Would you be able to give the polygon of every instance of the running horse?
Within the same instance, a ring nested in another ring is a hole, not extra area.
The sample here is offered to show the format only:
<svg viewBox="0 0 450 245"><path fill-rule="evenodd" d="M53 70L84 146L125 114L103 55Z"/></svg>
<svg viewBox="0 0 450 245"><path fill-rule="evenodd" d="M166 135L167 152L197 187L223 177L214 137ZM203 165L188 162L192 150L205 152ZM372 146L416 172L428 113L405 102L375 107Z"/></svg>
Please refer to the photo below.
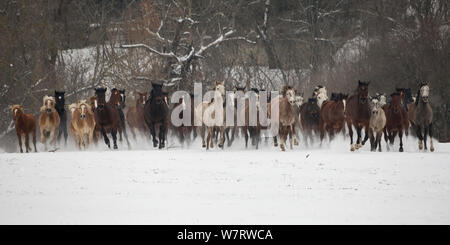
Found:
<svg viewBox="0 0 450 245"><path fill-rule="evenodd" d="M32 151L29 142L29 134L32 134L32 138L35 151L37 153L36 144L36 122L34 116L31 114L25 114L22 105L13 105L11 109L12 110L15 128L18 139L18 143L20 148L20 152L23 153L22 144L22 136L26 137L25 138L25 142L26 152Z"/></svg>
<svg viewBox="0 0 450 245"><path fill-rule="evenodd" d="M120 126L118 129L119 137L119 141L122 142L122 133L127 143L128 148L130 148L130 144L128 138L126 130L125 117L123 111L125 107L125 90L119 90L115 88L114 87L111 91L111 96L109 101L107 102L116 105L117 110L118 110L120 122Z"/></svg>
<svg viewBox="0 0 450 245"><path fill-rule="evenodd" d="M133 136L134 140L136 140L136 135L135 130L136 130L140 133L144 134L148 132L148 129L144 119L144 107L147 100L148 95L147 91L143 93L137 92L138 96L135 106L131 107L127 112L126 116L126 120L129 126L131 132Z"/></svg>
<svg viewBox="0 0 450 245"><path fill-rule="evenodd" d="M58 134L60 121L59 115L55 108L55 99L50 96L43 96L43 105L40 109L41 113L39 117L39 122L41 142L45 145L45 150L47 150L47 138L50 138L52 145L53 143L56 149L56 142Z"/></svg>
<svg viewBox="0 0 450 245"><path fill-rule="evenodd" d="M348 99L346 113L346 117L347 125L349 130L349 134L351 142L351 151L354 151L360 148L365 144L368 139L368 134L370 118L370 113L368 93L370 82L366 82L358 81L358 86L355 94ZM357 138L356 145L353 144L353 131L352 126L356 127L357 134ZM365 136L363 141L361 135L362 129L365 129Z"/></svg>
<svg viewBox="0 0 450 245"><path fill-rule="evenodd" d="M328 131L329 139L332 140L335 134L341 132L345 128L346 114L346 102L348 98L348 95L340 93L333 95L331 100L328 100L323 103L320 114L320 137L322 142L326 131Z"/></svg>
<svg viewBox="0 0 450 245"><path fill-rule="evenodd" d="M411 104L408 111L408 118L416 132L419 139L418 145L420 150L424 149L427 150L427 133L430 137L430 151L434 152L435 149L433 145L433 111L429 101L430 91L430 87L428 82L423 82L419 85L419 89L415 103Z"/></svg>
<svg viewBox="0 0 450 245"><path fill-rule="evenodd" d="M152 83L152 89L150 93L150 97L145 104L144 109L144 118L145 122L150 130L152 137L153 143L153 147L159 147L159 149L165 148L165 141L168 128L169 116L169 106L167 102L166 94L162 90L162 84ZM158 137L159 141L156 138L156 132L157 128L159 131ZM159 128L156 127L159 126Z"/></svg>
<svg viewBox="0 0 450 245"><path fill-rule="evenodd" d="M397 133L400 139L400 146L399 151L402 152L404 151L403 146L403 141L402 137L404 132L408 136L408 131L409 125L408 116L407 112L402 103L403 98L400 93L394 92L396 93L391 94L391 105L388 104L383 107L386 115L385 140L387 144L389 138L389 142L392 146Z"/></svg>
<svg viewBox="0 0 450 245"><path fill-rule="evenodd" d="M96 98L94 101L94 110L95 122L98 126L104 138L105 143L110 149L110 141L107 135L107 132L111 134L113 141L113 148L118 150L117 141L117 132L120 127L121 122L120 121L120 116L117 108L117 104L111 103L111 99L107 104L105 97L105 94L108 88L95 88L95 94Z"/></svg>
<svg viewBox="0 0 450 245"><path fill-rule="evenodd" d="M60 118L59 131L57 139L59 144L61 138L64 134L65 146L67 146L67 140L68 136L67 127L67 114L65 108L65 92L63 91L56 91L56 89L54 93L55 103L56 101L55 107L56 111L57 111Z"/></svg>

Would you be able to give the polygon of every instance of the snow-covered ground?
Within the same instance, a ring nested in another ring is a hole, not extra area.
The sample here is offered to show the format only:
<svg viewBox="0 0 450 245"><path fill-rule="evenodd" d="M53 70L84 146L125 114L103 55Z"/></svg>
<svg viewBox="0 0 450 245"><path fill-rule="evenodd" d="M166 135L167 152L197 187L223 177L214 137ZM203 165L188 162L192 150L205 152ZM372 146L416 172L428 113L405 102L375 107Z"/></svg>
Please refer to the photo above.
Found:
<svg viewBox="0 0 450 245"><path fill-rule="evenodd" d="M146 142L133 143L133 150L106 151L103 144L86 152L72 150L26 154L0 154L0 224L450 224L450 144L436 144L436 153L418 153L416 141L411 137L406 142L405 153L392 152L374 153L368 151L368 146L358 152L350 153L347 140L339 139L323 147L306 148L302 146L283 153L277 148L265 146L258 150L242 150L243 141L239 141L231 148L220 150L214 149L208 152L199 148L200 142L195 142L188 150L174 146L165 150L152 150Z"/></svg>

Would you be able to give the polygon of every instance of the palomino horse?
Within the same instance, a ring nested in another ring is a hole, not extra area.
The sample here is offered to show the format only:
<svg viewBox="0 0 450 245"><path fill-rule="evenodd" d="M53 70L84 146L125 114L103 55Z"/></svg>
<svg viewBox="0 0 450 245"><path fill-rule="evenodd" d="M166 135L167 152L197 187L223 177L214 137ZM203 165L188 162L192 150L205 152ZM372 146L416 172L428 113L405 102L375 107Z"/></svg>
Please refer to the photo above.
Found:
<svg viewBox="0 0 450 245"><path fill-rule="evenodd" d="M70 125L70 130L74 138L77 145L81 150L81 145L85 150L93 141L95 127L95 123L94 114L90 106L86 100L79 100L77 104L75 104L75 109L73 104L68 107L71 113L72 119Z"/></svg>
<svg viewBox="0 0 450 245"><path fill-rule="evenodd" d="M136 101L136 105L132 107L127 111L126 118L128 124L131 132L133 136L134 140L136 140L136 136L135 129L140 133L143 134L147 133L148 129L144 119L144 107L147 100L148 94L147 92L143 93L137 92L137 93L139 97Z"/></svg>
<svg viewBox="0 0 450 245"><path fill-rule="evenodd" d="M165 143L169 120L169 107L167 99L165 95L162 90L162 84L152 83L152 89L150 95L150 97L147 101L144 106L144 118L145 122L150 130L152 136L153 142L153 147L158 147L158 143L159 143L159 149L165 148ZM159 129L159 142L156 140L156 130ZM156 127L159 126L159 128Z"/></svg>
<svg viewBox="0 0 450 245"><path fill-rule="evenodd" d="M368 91L370 82L364 82L358 81L358 85L356 95L351 96L348 100L347 105L346 117L349 134L351 142L351 151L354 151L360 148L365 144L368 139L368 133L370 117L370 110L368 100ZM356 127L357 135L357 140L356 145L353 145L353 131L352 126ZM361 137L361 132L364 127L365 131L365 137L363 141Z"/></svg>
<svg viewBox="0 0 450 245"><path fill-rule="evenodd" d="M419 87L418 95L415 102L409 106L408 116L411 123L416 131L419 141L418 145L420 150L424 149L427 150L427 133L430 137L430 151L434 153L433 138L433 111L429 101L430 92L429 83L422 82ZM421 133L423 128L423 134Z"/></svg>
<svg viewBox="0 0 450 245"><path fill-rule="evenodd" d="M380 101L381 96L376 96L371 98L370 106L371 110L371 115L369 125L369 135L371 146L371 151L376 151L377 147L380 153L382 151L381 144L381 137L386 125L386 116L383 107L386 103Z"/></svg>
<svg viewBox="0 0 450 245"><path fill-rule="evenodd" d="M220 135L218 146L222 149L224 144L225 116L226 113L223 109L222 116L223 120L220 122L216 122L218 117L220 120L220 115L215 114L214 106L223 108L223 103L217 106L218 101L224 101L225 95L225 89L224 82L215 82L214 87L214 96L211 102L204 101L197 105L195 109L195 115L196 125L200 124L202 125L197 127L200 132L200 134L202 141L202 147L208 149L214 147L214 131L216 127ZM205 127L207 131L207 138L205 142ZM204 112L211 112L207 114Z"/></svg>
<svg viewBox="0 0 450 245"><path fill-rule="evenodd" d="M113 139L113 148L118 150L117 141L117 132L120 127L120 118L119 113L117 109L117 104L110 102L111 100L107 103L105 98L105 94L107 90L106 88L95 88L95 94L96 98L94 101L94 116L96 125L98 125L102 134L104 138L105 143L110 149L110 141L107 135L108 131L110 133Z"/></svg>
<svg viewBox="0 0 450 245"><path fill-rule="evenodd" d="M108 103L112 105L115 105L115 107L118 112L120 123L118 129L119 136L119 141L122 142L122 134L123 134L127 143L128 148L130 148L130 144L128 138L126 130L125 119L124 114L122 108L126 107L125 106L125 101L121 101L125 99L125 96L120 93L118 89L114 88L111 91L111 95L109 100Z"/></svg>
<svg viewBox="0 0 450 245"><path fill-rule="evenodd" d="M64 99L65 92L63 91L56 91L55 89L55 102L56 100L55 108L60 118L59 132L58 135L58 142L60 142L61 136L64 134L65 145L67 145L67 140L68 136L67 129L67 114L65 108L65 97Z"/></svg>
<svg viewBox="0 0 450 245"><path fill-rule="evenodd" d="M285 144L288 134L289 136L290 144L290 148L293 149L293 134L295 133L294 129L295 125L295 112L294 108L295 100L296 89L292 86L284 85L281 91L282 96L276 98L271 102L274 103L274 108L279 108L279 120L278 124L280 135L280 147L282 151L285 151ZM274 141L276 141L276 137L274 137Z"/></svg>
<svg viewBox="0 0 450 245"><path fill-rule="evenodd" d="M404 130L407 136L408 134L409 123L406 110L402 104L402 98L399 93L395 92L396 93L391 94L391 105L386 104L383 108L386 114L385 140L387 142L388 138L391 145L392 145L397 134L398 133L400 140L400 146L399 151L403 153L403 143L402 139ZM388 148L389 150L389 145Z"/></svg>
<svg viewBox="0 0 450 245"><path fill-rule="evenodd" d="M307 147L308 145L308 136L310 139L312 145L313 142L313 132L317 135L319 134L320 130L320 110L321 110L317 103L317 99L315 98L310 98L309 100L300 107L300 119L299 119L304 140L304 141Z"/></svg>
<svg viewBox="0 0 450 245"><path fill-rule="evenodd" d="M326 131L328 131L330 141L334 138L335 133L339 133L343 130L345 126L345 122L346 102L349 96L339 93L332 96L332 100L328 100L323 103L320 114L320 137L322 142Z"/></svg>
<svg viewBox="0 0 450 245"><path fill-rule="evenodd" d="M54 145L56 149L56 142L58 134L59 129L60 119L58 113L55 108L55 99L50 96L44 96L43 101L43 105L40 110L41 112L39 119L41 141L44 145L47 151L47 138L51 138L51 144L55 144Z"/></svg>
<svg viewBox="0 0 450 245"><path fill-rule="evenodd" d="M15 125L16 132L21 153L23 153L22 144L22 136L26 137L25 138L25 145L27 153L32 150L29 144L29 134L32 134L35 152L37 152L36 143L36 122L34 116L31 114L25 114L22 105L13 105L12 108L13 117Z"/></svg>

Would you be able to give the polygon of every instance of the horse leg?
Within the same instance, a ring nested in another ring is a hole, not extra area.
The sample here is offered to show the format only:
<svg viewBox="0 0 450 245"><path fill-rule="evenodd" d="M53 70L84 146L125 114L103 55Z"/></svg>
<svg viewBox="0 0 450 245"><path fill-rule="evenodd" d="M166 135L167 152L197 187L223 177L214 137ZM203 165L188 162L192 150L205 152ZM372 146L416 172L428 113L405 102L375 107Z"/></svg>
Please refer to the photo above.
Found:
<svg viewBox="0 0 450 245"><path fill-rule="evenodd" d="M289 132L288 130L289 135L290 147L291 151L293 148L293 137L295 137L295 134L293 134L293 127L291 126L289 126Z"/></svg>
<svg viewBox="0 0 450 245"><path fill-rule="evenodd" d="M434 152L435 148L434 150L433 141L433 125L432 122L429 126L428 132L429 130L430 144L430 151L433 152Z"/></svg>
<svg viewBox="0 0 450 245"><path fill-rule="evenodd" d="M206 131L207 135L206 142L206 150L209 150L210 146L211 145L212 147L213 143L212 145L213 138L212 140L213 134L212 136L213 131L211 127L207 127L206 129L207 133ZM210 143L211 140L211 144Z"/></svg>
<svg viewBox="0 0 450 245"><path fill-rule="evenodd" d="M350 150L352 151L355 151L355 146L353 144L353 132L352 125L350 121L347 121L347 125L349 130L349 135L351 143L350 142L351 148Z"/></svg>
<svg viewBox="0 0 450 245"><path fill-rule="evenodd" d="M280 147L282 151L283 151L287 150L285 148L286 135L287 136L286 132L285 132L286 130L284 126L282 126L280 132L281 130L280 134L281 132L280 137Z"/></svg>
<svg viewBox="0 0 450 245"><path fill-rule="evenodd" d="M424 144L424 150L426 151L428 150L427 145L428 128L426 125L424 128L424 136L423 140Z"/></svg>
<svg viewBox="0 0 450 245"><path fill-rule="evenodd" d="M125 124L124 122L122 123L124 136L127 144L128 148L130 148L130 144L127 133Z"/></svg>
<svg viewBox="0 0 450 245"><path fill-rule="evenodd" d="M361 138L362 129L361 126L357 125L356 129L357 133L357 136L356 149L358 149L362 147L361 140L362 136Z"/></svg>
<svg viewBox="0 0 450 245"><path fill-rule="evenodd" d="M30 153L28 152L32 150L31 149L29 143L29 135L27 132L25 135L25 141L26 153Z"/></svg>
<svg viewBox="0 0 450 245"><path fill-rule="evenodd" d="M219 144L218 146L223 149L224 147L224 141L225 139L224 134L225 130L223 126L221 126L220 128L219 126L220 137Z"/></svg>
<svg viewBox="0 0 450 245"><path fill-rule="evenodd" d="M61 122L63 126L64 140L65 140L64 142L64 146L67 147L67 137L68 139L67 124L65 119L64 122Z"/></svg>
<svg viewBox="0 0 450 245"><path fill-rule="evenodd" d="M249 136L247 130L248 132L248 128L246 127L242 127L242 134L244 134L245 142L245 146L247 149L248 145L248 140Z"/></svg>
<svg viewBox="0 0 450 245"><path fill-rule="evenodd" d="M368 133L369 129L369 126L367 125L364 126L365 131L365 135L364 139L362 143L362 145L366 145L365 144L367 141L369 137Z"/></svg>
<svg viewBox="0 0 450 245"><path fill-rule="evenodd" d="M369 135L370 141L371 151L375 151L376 150L376 145L377 147L373 133L373 129L371 127L369 130ZM373 149L375 148L375 150ZM375 147L374 146L375 144Z"/></svg>
<svg viewBox="0 0 450 245"><path fill-rule="evenodd" d="M388 132L389 132L385 126L384 131L384 137L387 149L387 151L390 151L390 149L388 141L389 137Z"/></svg>
<svg viewBox="0 0 450 245"><path fill-rule="evenodd" d="M18 141L20 149L20 152L23 153L22 144L22 136L18 133L17 132Z"/></svg>
<svg viewBox="0 0 450 245"><path fill-rule="evenodd" d="M393 145L395 140L395 138L397 135L398 131L397 130L393 130L395 131L391 132L390 137L390 144Z"/></svg>
<svg viewBox="0 0 450 245"><path fill-rule="evenodd" d="M200 134L202 142L202 148L206 148L207 146L205 142L205 130L203 126L200 126L196 128L200 131Z"/></svg>
<svg viewBox="0 0 450 245"><path fill-rule="evenodd" d="M56 129L54 129L54 130L50 132L50 136L48 137L52 140L50 140L50 144L54 145L54 146L56 150L57 136L59 132L60 131L56 132Z"/></svg>
<svg viewBox="0 0 450 245"><path fill-rule="evenodd" d="M158 143L156 139L156 132L154 123L151 123L150 129L151 133L152 143L153 141L153 147L157 147L158 145Z"/></svg>
<svg viewBox="0 0 450 245"><path fill-rule="evenodd" d="M133 126L129 126L131 132L133 137L134 141L136 141L136 135L135 130Z"/></svg>
<svg viewBox="0 0 450 245"><path fill-rule="evenodd" d="M418 142L419 150L422 150L423 148L423 142L422 144L423 139L421 127L418 124L417 127L417 132Z"/></svg>
<svg viewBox="0 0 450 245"><path fill-rule="evenodd" d="M46 137L46 133L44 129L41 129L40 132L40 139L42 144L44 144L44 150L47 151L47 146Z"/></svg>
<svg viewBox="0 0 450 245"><path fill-rule="evenodd" d="M118 149L117 142L117 129L113 129L112 127L111 132L111 133L113 140L113 147L114 149Z"/></svg>
<svg viewBox="0 0 450 245"><path fill-rule="evenodd" d="M109 149L110 147L110 141L108 137L104 128L102 126L101 129L101 134L103 135L105 143L108 147Z"/></svg>
<svg viewBox="0 0 450 245"><path fill-rule="evenodd" d="M32 131L33 143L35 151L36 152L37 152L36 143L36 130L34 130Z"/></svg>
<svg viewBox="0 0 450 245"><path fill-rule="evenodd" d="M404 151L403 146L403 139L402 141L403 134L403 130L399 130L400 145L399 151L402 152Z"/></svg>
<svg viewBox="0 0 450 245"><path fill-rule="evenodd" d="M216 137L216 132L215 127L209 127L209 132L207 133L211 135L210 138L210 148L214 148L214 145Z"/></svg>
<svg viewBox="0 0 450 245"><path fill-rule="evenodd" d="M165 133L166 131L164 123L161 123L159 133L159 149L161 149L165 147Z"/></svg>
<svg viewBox="0 0 450 245"><path fill-rule="evenodd" d="M297 137L296 131L295 128L295 123L292 127L291 125L292 129L292 131L294 143L294 145L298 146L299 144Z"/></svg>
<svg viewBox="0 0 450 245"><path fill-rule="evenodd" d="M382 152L381 143L382 132L381 131L377 132L376 136L375 148L375 150L378 143L378 149L379 147L378 151L381 152Z"/></svg>

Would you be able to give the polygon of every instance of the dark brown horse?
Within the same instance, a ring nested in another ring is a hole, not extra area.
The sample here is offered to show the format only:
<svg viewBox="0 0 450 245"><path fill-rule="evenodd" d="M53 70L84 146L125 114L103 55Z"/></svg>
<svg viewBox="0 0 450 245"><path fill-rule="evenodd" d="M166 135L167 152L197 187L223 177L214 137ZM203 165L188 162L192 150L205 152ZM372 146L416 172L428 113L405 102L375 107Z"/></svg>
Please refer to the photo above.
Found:
<svg viewBox="0 0 450 245"><path fill-rule="evenodd" d="M321 109L320 116L320 137L322 141L327 130L329 135L330 140L332 140L335 134L340 132L344 129L346 117L345 113L346 109L346 102L349 96L340 93L332 95L332 99L324 102Z"/></svg>
<svg viewBox="0 0 450 245"><path fill-rule="evenodd" d="M107 104L105 98L105 94L107 90L106 88L96 88L95 91L96 99L94 105L95 108L94 111L96 125L98 125L102 134L104 138L105 143L110 149L110 141L106 133L111 133L113 140L113 145L114 149L118 149L117 142L117 132L120 127L121 121L120 123L120 118L116 102L110 100Z"/></svg>
<svg viewBox="0 0 450 245"><path fill-rule="evenodd" d="M127 143L127 145L130 149L130 144L128 138L126 130L125 117L123 112L123 108L125 108L125 90L121 90L123 91L123 93L118 90L119 89L113 88L111 91L110 101L109 99L108 103L114 105L115 105L119 115L120 123L119 127L118 128L119 137L119 141L122 142L122 135L124 136Z"/></svg>
<svg viewBox="0 0 450 245"><path fill-rule="evenodd" d="M22 136L26 137L25 138L25 142L26 152L32 151L32 150L29 144L29 134L32 134L35 152L37 152L36 145L36 122L34 116L31 114L25 114L21 105L13 105L12 108L13 117L15 125L16 132L18 139L18 143L20 148L20 152L23 153L22 144Z"/></svg>
<svg viewBox="0 0 450 245"><path fill-rule="evenodd" d="M64 135L65 145L66 147L67 145L67 140L68 136L67 127L67 114L65 108L65 96L64 98L65 92L63 91L55 91L55 108L60 118L59 131L57 139L59 144L62 135Z"/></svg>
<svg viewBox="0 0 450 245"><path fill-rule="evenodd" d="M153 147L158 147L158 142L156 138L156 130L159 129L159 150L165 147L166 134L167 134L169 118L168 117L170 116L167 95L162 90L162 84L152 83L152 89L150 93L150 97L147 101L144 107L144 119L149 129L150 129L153 141ZM159 128L156 127L159 126Z"/></svg>
<svg viewBox="0 0 450 245"><path fill-rule="evenodd" d="M351 142L351 151L354 151L360 148L365 144L368 139L368 134L370 118L370 113L368 93L370 82L364 82L358 81L358 85L357 89L356 94L352 96L348 99L346 111L346 117L347 125L349 130L349 134ZM352 126L356 127L357 135L357 140L356 145L353 145L353 131ZM365 129L365 136L363 141L361 135L362 129Z"/></svg>
<svg viewBox="0 0 450 245"><path fill-rule="evenodd" d="M388 104L383 107L386 115L385 140L387 144L388 138L391 145L392 145L397 134L398 133L400 140L400 146L399 151L403 153L403 141L402 139L404 131L408 135L409 122L406 110L402 104L402 95L396 92L391 95L391 104Z"/></svg>
<svg viewBox="0 0 450 245"><path fill-rule="evenodd" d="M313 132L317 135L319 134L320 130L320 109L317 103L317 99L315 98L310 98L307 102L301 105L300 110L300 120L301 128L305 144L308 145L308 136L312 144L313 142Z"/></svg>
<svg viewBox="0 0 450 245"><path fill-rule="evenodd" d="M126 119L128 123L129 127L134 139L136 140L136 136L135 129L142 134L146 134L148 132L148 128L144 120L144 107L147 100L148 94L147 92L143 93L137 92L137 93L139 97L136 101L136 105L130 108L127 113L126 115Z"/></svg>

